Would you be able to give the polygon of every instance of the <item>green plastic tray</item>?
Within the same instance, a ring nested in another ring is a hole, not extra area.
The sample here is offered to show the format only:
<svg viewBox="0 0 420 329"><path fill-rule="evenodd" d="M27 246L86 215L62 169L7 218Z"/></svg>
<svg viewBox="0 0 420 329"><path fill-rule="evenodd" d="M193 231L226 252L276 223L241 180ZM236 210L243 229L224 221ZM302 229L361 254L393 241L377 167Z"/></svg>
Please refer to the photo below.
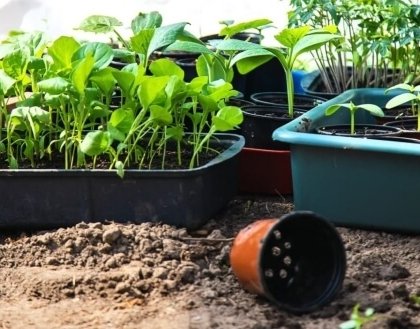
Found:
<svg viewBox="0 0 420 329"><path fill-rule="evenodd" d="M290 143L295 210L311 210L339 226L353 227L391 231L420 233L420 145L413 143L346 137L319 135L314 132L317 127L327 124L349 123L349 113L343 109L333 116L324 116L325 109L330 105L336 103L345 103L351 101L356 104L371 103L383 106L396 93L384 95L385 89L371 88L367 89L352 89L312 109L302 116L273 131L273 140ZM367 112L359 111L355 123L374 123L376 119Z"/></svg>

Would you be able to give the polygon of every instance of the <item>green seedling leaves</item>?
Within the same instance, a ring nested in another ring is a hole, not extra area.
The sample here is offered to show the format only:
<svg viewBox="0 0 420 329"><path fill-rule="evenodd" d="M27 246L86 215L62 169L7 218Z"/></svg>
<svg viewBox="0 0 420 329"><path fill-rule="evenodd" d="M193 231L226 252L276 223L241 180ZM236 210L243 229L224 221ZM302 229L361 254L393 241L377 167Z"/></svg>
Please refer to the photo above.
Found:
<svg viewBox="0 0 420 329"><path fill-rule="evenodd" d="M189 23L183 22L179 23L175 23L170 25L160 27L156 29L149 46L147 54L148 59L152 53L157 50L165 47L175 42L180 34L181 34L185 27Z"/></svg>
<svg viewBox="0 0 420 329"><path fill-rule="evenodd" d="M239 107L233 106L225 106L218 111L216 115L212 119L212 123L215 129L222 132L231 130L236 128L242 123L243 119L243 115L242 111Z"/></svg>
<svg viewBox="0 0 420 329"><path fill-rule="evenodd" d="M14 79L5 73L4 70L0 70L0 94L5 95L10 88L15 84L16 80L17 79Z"/></svg>
<svg viewBox="0 0 420 329"><path fill-rule="evenodd" d="M143 55L144 58L147 55L148 49L152 39L155 32L155 30L150 28L148 29L144 29L140 31L134 36L130 38L130 41L132 50L138 53Z"/></svg>
<svg viewBox="0 0 420 329"><path fill-rule="evenodd" d="M359 109L363 109L369 112L373 115L381 117L385 116L384 115L384 113L380 107L376 105L372 104L364 104L356 105L351 102L350 103L336 104L333 105L329 107L325 110L325 115L329 116L330 115L334 114L337 110L341 108L345 108L349 109L349 111L353 113L357 110Z"/></svg>
<svg viewBox="0 0 420 329"><path fill-rule="evenodd" d="M86 134L80 145L80 150L87 155L92 156L96 156L101 154L107 151L111 144L112 140L109 133L104 131L94 131Z"/></svg>
<svg viewBox="0 0 420 329"><path fill-rule="evenodd" d="M108 124L126 134L129 132L134 121L134 115L132 110L123 108L120 108L112 112L111 117Z"/></svg>
<svg viewBox="0 0 420 329"><path fill-rule="evenodd" d="M100 15L91 15L83 20L77 29L77 30L81 30L86 32L103 33L107 33L113 31L115 27L122 26L122 22L115 18L110 16Z"/></svg>
<svg viewBox="0 0 420 329"><path fill-rule="evenodd" d="M242 51L250 49L261 49L260 45L247 41L235 39L228 39L226 40L221 40L221 41L217 43L216 48L217 50L224 51Z"/></svg>
<svg viewBox="0 0 420 329"><path fill-rule="evenodd" d="M163 58L154 61L150 64L149 69L154 76L162 76L173 75L177 76L180 80L184 80L184 71L173 61L167 58Z"/></svg>
<svg viewBox="0 0 420 329"><path fill-rule="evenodd" d="M266 49L262 48L258 48L256 49L251 49L241 52L233 57L230 63L231 67L236 64L239 73L246 74L250 72L254 69L263 64L267 62L273 58L273 53Z"/></svg>
<svg viewBox="0 0 420 329"><path fill-rule="evenodd" d="M285 47L289 48L293 48L298 42L300 40L311 30L311 27L307 26L299 26L301 27L292 28L288 28L281 31L276 36L275 34L275 39L282 45Z"/></svg>
<svg viewBox="0 0 420 329"><path fill-rule="evenodd" d="M85 93L86 84L90 74L94 67L94 62L95 64L94 57L89 53L88 53L85 58L84 58L77 63L71 74L71 80L74 86L79 94L82 95Z"/></svg>
<svg viewBox="0 0 420 329"><path fill-rule="evenodd" d="M419 97L414 94L410 93L404 93L394 97L387 102L385 106L388 109L392 108L405 104L409 103L412 101L413 101Z"/></svg>
<svg viewBox="0 0 420 329"><path fill-rule="evenodd" d="M61 77L55 77L45 80L41 81L38 83L38 87L40 91L48 93L54 95L58 95L65 92L68 88L70 84L69 81Z"/></svg>
<svg viewBox="0 0 420 329"><path fill-rule="evenodd" d="M163 19L160 13L156 11L151 11L153 12L145 13L140 13L132 20L131 24L131 28L134 34L138 34L141 31L145 29L154 29L160 27L162 24Z"/></svg>
<svg viewBox="0 0 420 329"><path fill-rule="evenodd" d="M201 42L185 41L180 40L176 40L175 42L171 44L167 47L166 48L167 51L182 51L195 53L206 54L212 54L213 52L212 50L206 47L206 45Z"/></svg>
<svg viewBox="0 0 420 329"><path fill-rule="evenodd" d="M6 74L15 79L21 81L25 78L30 57L28 51L24 49L18 49L9 54L4 57L3 62L3 68Z"/></svg>
<svg viewBox="0 0 420 329"><path fill-rule="evenodd" d="M372 308L367 308L362 314L359 310L360 305L358 304L353 308L350 320L344 322L339 325L339 329L362 329L363 325L372 320L373 320L374 316L374 309Z"/></svg>
<svg viewBox="0 0 420 329"><path fill-rule="evenodd" d="M72 62L73 54L79 49L80 45L73 37L61 36L53 42L53 43L48 49L48 53L52 58L54 62L54 66L57 71L66 70L70 70L72 67Z"/></svg>
<svg viewBox="0 0 420 329"><path fill-rule="evenodd" d="M83 45L74 53L72 57L72 61L75 62L79 61L85 58L89 54L93 56L94 62L94 70L98 70L106 68L111 62L113 58L113 52L111 47L103 43L97 42L88 42Z"/></svg>
<svg viewBox="0 0 420 329"><path fill-rule="evenodd" d="M106 95L110 95L113 91L115 87L116 81L114 77L113 73L118 71L114 69L109 67L107 67L103 69L92 73L91 77L90 75L90 80L95 83L96 86Z"/></svg>
<svg viewBox="0 0 420 329"><path fill-rule="evenodd" d="M219 35L224 36L228 36L226 37L230 38L236 34L251 29L260 29L267 25L271 24L272 22L271 20L267 19L257 19L249 21L235 24L226 24L228 25L220 30Z"/></svg>
<svg viewBox="0 0 420 329"><path fill-rule="evenodd" d="M150 108L150 117L153 122L157 125L161 126L165 126L169 125L173 122L173 118L170 112L165 108L161 106L157 105L152 105Z"/></svg>
<svg viewBox="0 0 420 329"><path fill-rule="evenodd" d="M122 91L123 95L131 95L131 90L134 84L136 77L132 72L124 71L114 71L112 73Z"/></svg>
<svg viewBox="0 0 420 329"><path fill-rule="evenodd" d="M164 76L160 77L150 77L144 81L139 89L138 95L141 103L144 108L148 108L155 100L159 95L163 93L168 82L169 78L168 76Z"/></svg>
<svg viewBox="0 0 420 329"><path fill-rule="evenodd" d="M335 104L328 107L325 111L325 115L327 116L332 115L337 112L340 108L345 108L349 110L350 114L350 126L351 134L355 134L355 112L360 109L362 109L371 113L372 115L382 117L384 116L384 113L380 107L374 104L365 104L355 105L354 103L350 102L349 103Z"/></svg>

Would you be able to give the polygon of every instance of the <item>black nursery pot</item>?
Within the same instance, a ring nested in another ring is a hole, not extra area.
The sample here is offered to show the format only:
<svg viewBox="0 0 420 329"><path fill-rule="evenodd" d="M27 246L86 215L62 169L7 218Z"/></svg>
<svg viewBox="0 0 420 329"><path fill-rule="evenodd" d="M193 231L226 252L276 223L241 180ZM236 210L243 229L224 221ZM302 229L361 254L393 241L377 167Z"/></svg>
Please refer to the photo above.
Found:
<svg viewBox="0 0 420 329"><path fill-rule="evenodd" d="M294 313L304 313L311 312L329 303L341 289L346 270L346 256L343 241L334 226L324 218L310 211L296 211L276 219L262 219L250 224L239 232L233 243L230 254L230 261L233 272L243 287L250 292L258 294L265 297L281 308Z"/></svg>
<svg viewBox="0 0 420 329"><path fill-rule="evenodd" d="M286 92L258 92L260 93L255 93L250 96L251 101L252 101L256 104L270 106L287 106L288 102L288 97ZM303 94L295 93L294 96L294 106L302 110L309 110L322 103L326 101L327 99L320 97L307 95Z"/></svg>
<svg viewBox="0 0 420 329"><path fill-rule="evenodd" d="M395 127L381 125L369 124L356 124L354 128L356 129L354 134L350 134L351 128L350 124L341 124L339 125L329 125L320 127L317 129L317 133L325 135L341 136L350 137L369 137L374 136L378 137L385 136L396 136L400 135L401 131L399 128Z"/></svg>
<svg viewBox="0 0 420 329"><path fill-rule="evenodd" d="M245 139L245 147L266 149L279 150L284 150L289 149L289 144L279 142L272 139L272 134L274 130L292 120L288 115L288 111L286 107L257 105L242 106L242 108L244 119L241 125L241 133ZM295 112L295 117L300 115L304 112L297 109Z"/></svg>
<svg viewBox="0 0 420 329"><path fill-rule="evenodd" d="M415 116L414 118L409 118L403 119L387 122L383 126L390 127L395 127L401 129L400 136L410 138L420 139L420 131L417 131L418 120Z"/></svg>

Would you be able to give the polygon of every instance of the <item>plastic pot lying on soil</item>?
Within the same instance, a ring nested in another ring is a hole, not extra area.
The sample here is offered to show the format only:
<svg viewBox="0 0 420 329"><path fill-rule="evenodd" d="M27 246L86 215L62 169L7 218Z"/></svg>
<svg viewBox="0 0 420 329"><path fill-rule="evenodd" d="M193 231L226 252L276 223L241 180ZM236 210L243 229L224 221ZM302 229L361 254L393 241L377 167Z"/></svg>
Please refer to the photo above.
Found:
<svg viewBox="0 0 420 329"><path fill-rule="evenodd" d="M240 231L234 241L230 254L230 262L234 273L244 288L250 292L263 296L285 310L297 313L304 313L313 311L331 301L342 287L346 269L346 258L344 246L341 238L334 226L323 218L309 211L296 211L276 219L261 219L249 225Z"/></svg>

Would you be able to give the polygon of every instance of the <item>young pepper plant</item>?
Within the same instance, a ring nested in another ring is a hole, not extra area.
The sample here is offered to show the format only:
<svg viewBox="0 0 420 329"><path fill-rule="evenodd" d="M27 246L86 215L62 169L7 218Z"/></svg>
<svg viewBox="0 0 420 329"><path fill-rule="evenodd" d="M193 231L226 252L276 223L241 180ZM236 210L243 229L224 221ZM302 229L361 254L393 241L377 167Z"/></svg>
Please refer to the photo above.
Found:
<svg viewBox="0 0 420 329"><path fill-rule="evenodd" d="M241 52L232 59L231 65L236 64L239 72L244 75L271 58L274 57L279 61L283 68L285 73L288 102L288 113L289 117L294 117L294 89L292 72L296 61L300 55L318 49L322 46L331 41L342 37L339 35L335 34L337 30L335 26L330 26L320 29L313 29L307 25L295 28L287 28L280 31L275 37L281 46L281 48L261 46Z"/></svg>
<svg viewBox="0 0 420 329"><path fill-rule="evenodd" d="M183 51L201 54L196 61L196 71L199 76L208 76L210 82L222 79L230 83L233 79L234 75L232 61L233 57L244 50L259 48L257 44L244 40L235 39L235 35L253 29L261 30L273 22L267 19L256 19L251 21L242 22L225 26L219 31L220 39L210 40L208 44L196 38L191 38L188 40L178 40L166 48L166 50L173 51ZM265 59L259 64L262 64L269 59Z"/></svg>
<svg viewBox="0 0 420 329"><path fill-rule="evenodd" d="M384 115L384 113L380 107L376 105L372 104L365 104L355 105L354 103L350 102L349 103L335 104L328 107L325 111L325 115L328 116L332 115L338 111L339 109L344 108L348 109L350 113L350 132L351 134L355 134L355 115L356 111L361 109L369 112L373 115L381 117L385 116Z"/></svg>
<svg viewBox="0 0 420 329"><path fill-rule="evenodd" d="M385 90L385 94L392 90L400 89L405 91L400 94L395 96L388 101L385 106L388 110L389 109L402 105L409 103L411 107L413 115L417 115L417 131L420 131L420 85L416 86L404 83L400 83Z"/></svg>
<svg viewBox="0 0 420 329"><path fill-rule="evenodd" d="M122 36L118 31L117 27L122 26L122 24L119 20L112 16L94 15L90 16L83 20L77 29L87 32L102 33L113 33L117 36L117 40L123 45L123 49L114 50L114 52L124 54L124 58L130 58L130 63L135 63L137 56L141 65L146 69L149 65L151 56L155 51L163 48L171 44L183 36L188 37L189 34L184 30L188 22L180 22L162 26L162 17L159 12L153 11L148 13L139 13L131 22L131 29L132 35L129 37Z"/></svg>

